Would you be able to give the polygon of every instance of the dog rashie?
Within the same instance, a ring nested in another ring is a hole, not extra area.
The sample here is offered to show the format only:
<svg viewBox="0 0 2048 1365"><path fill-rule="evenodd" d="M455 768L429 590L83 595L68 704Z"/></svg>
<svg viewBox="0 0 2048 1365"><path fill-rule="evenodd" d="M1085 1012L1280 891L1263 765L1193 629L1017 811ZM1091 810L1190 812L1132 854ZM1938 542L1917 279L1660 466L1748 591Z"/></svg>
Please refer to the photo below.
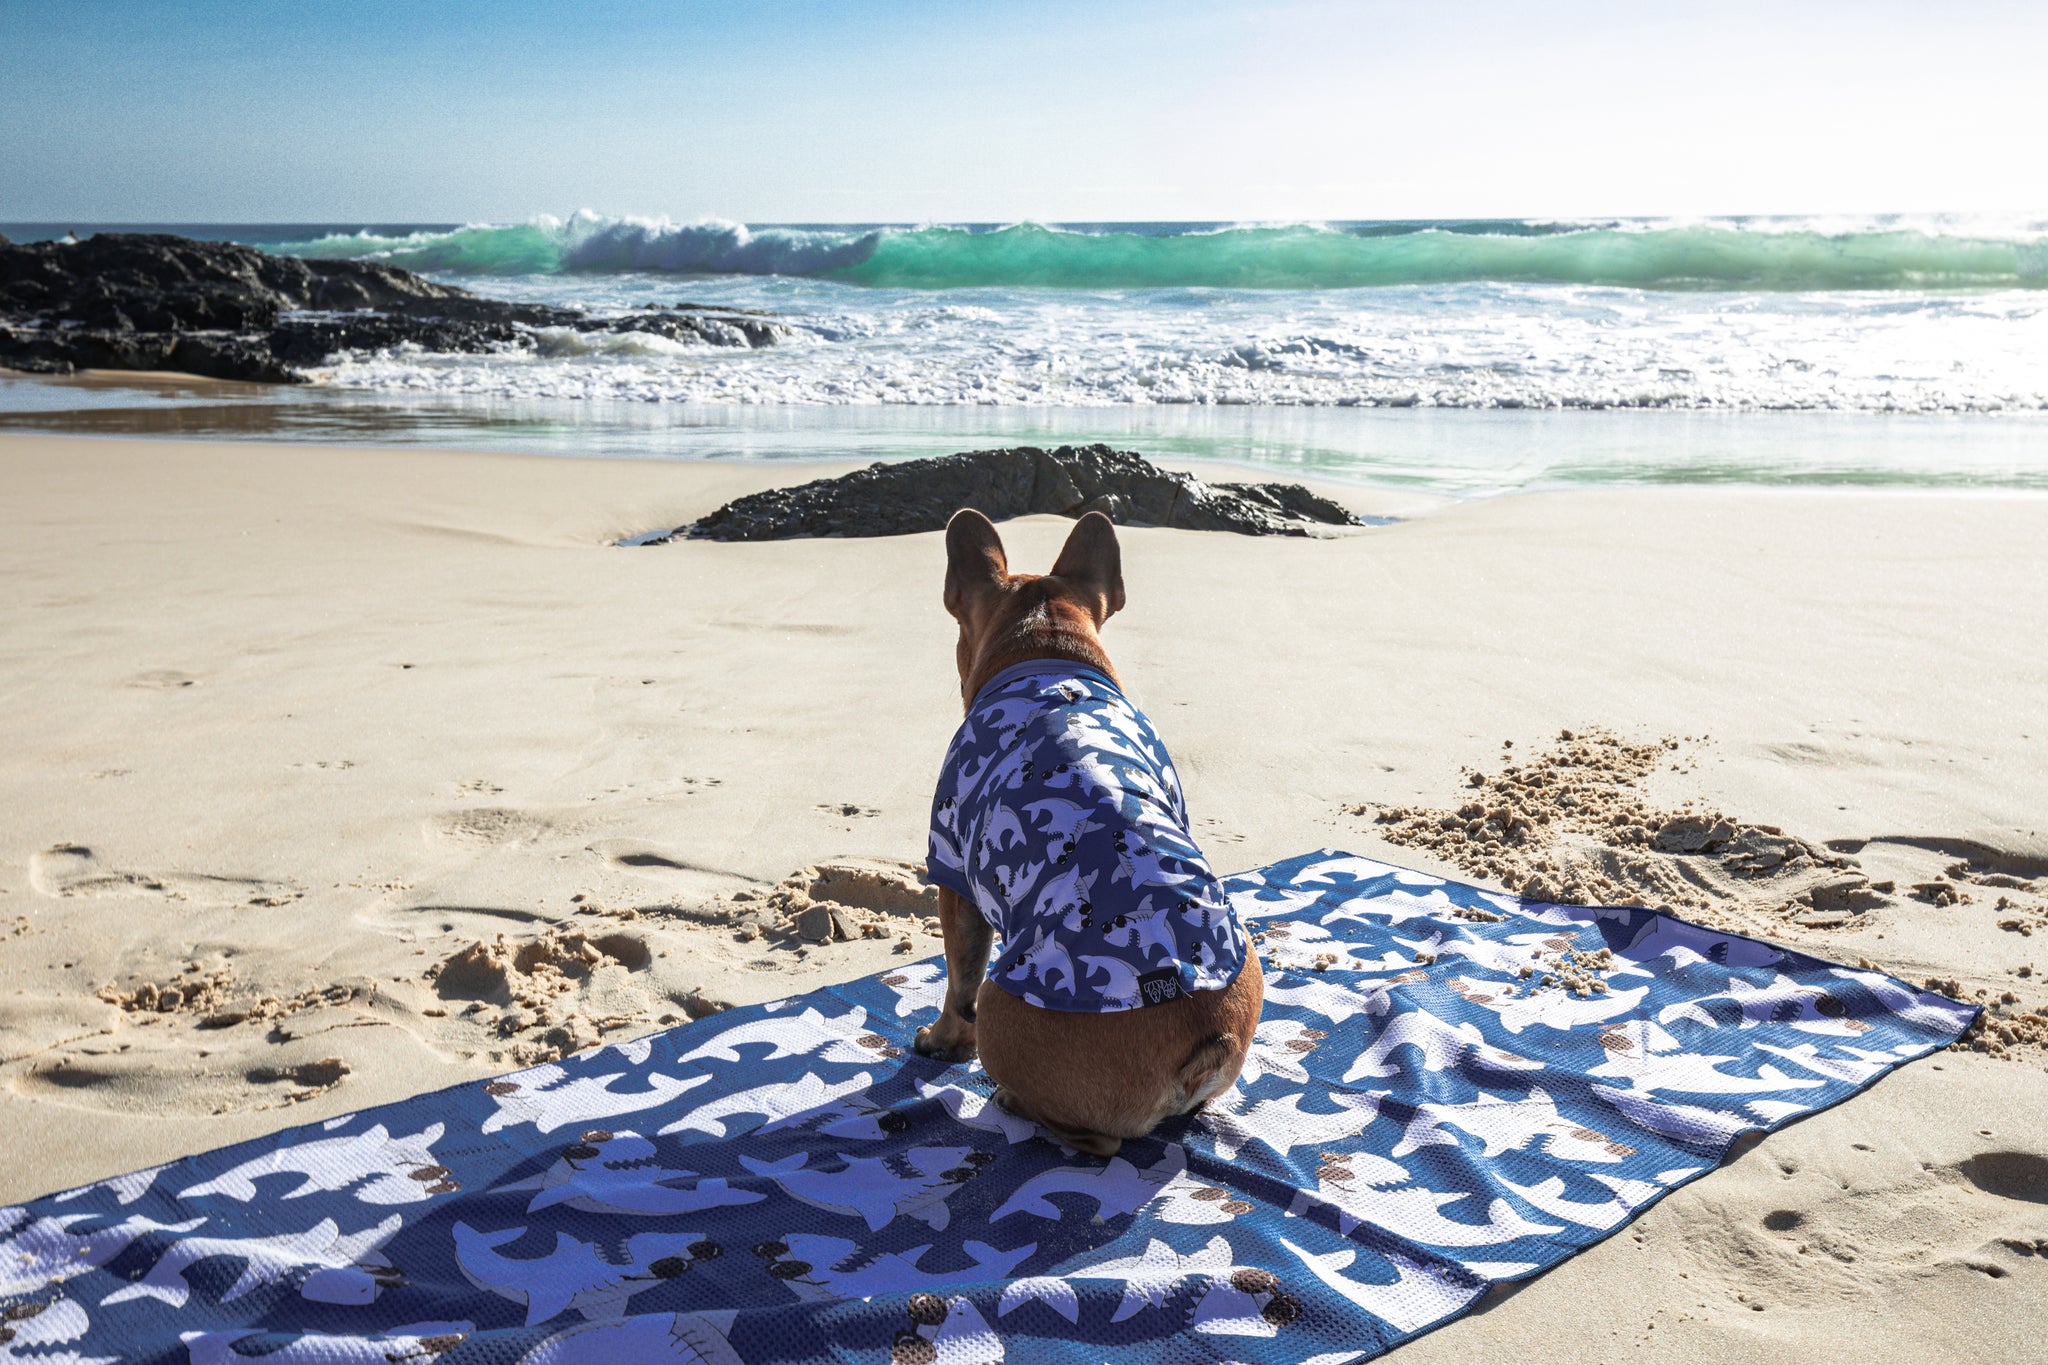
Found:
<svg viewBox="0 0 2048 1365"><path fill-rule="evenodd" d="M934 799L928 862L930 879L970 900L1004 941L988 978L1033 1006L1072 1012L1112 1012L1164 1004L1190 991L1223 990L1235 980L1245 961L1247 942L1220 884L1191 835L1179 780L1166 749L1147 720L1104 674L1075 663L1043 659L1004 669L978 692L948 750Z"/></svg>

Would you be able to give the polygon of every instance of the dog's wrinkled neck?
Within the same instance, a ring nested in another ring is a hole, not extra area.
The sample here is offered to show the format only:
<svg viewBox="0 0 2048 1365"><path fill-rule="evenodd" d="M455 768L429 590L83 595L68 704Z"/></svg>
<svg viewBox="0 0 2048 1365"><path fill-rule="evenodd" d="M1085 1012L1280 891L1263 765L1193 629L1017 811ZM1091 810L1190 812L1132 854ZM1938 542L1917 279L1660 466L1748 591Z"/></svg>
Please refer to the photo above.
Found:
<svg viewBox="0 0 2048 1365"><path fill-rule="evenodd" d="M1016 664L1045 659L1069 661L1095 669L1122 686L1086 608L1046 588L1044 579L1019 579L1008 586L988 605L987 618L978 629L963 624L958 654L964 707L997 674Z"/></svg>

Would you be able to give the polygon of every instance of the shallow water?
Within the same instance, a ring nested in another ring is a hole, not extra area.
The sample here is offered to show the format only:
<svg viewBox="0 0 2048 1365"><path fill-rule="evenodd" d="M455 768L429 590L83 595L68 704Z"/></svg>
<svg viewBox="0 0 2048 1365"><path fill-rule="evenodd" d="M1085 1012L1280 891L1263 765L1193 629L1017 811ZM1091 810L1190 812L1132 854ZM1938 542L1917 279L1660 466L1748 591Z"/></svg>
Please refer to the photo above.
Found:
<svg viewBox="0 0 2048 1365"><path fill-rule="evenodd" d="M1225 462L1294 477L1369 483L1454 496L1566 487L1678 483L2048 489L2048 417L1626 411L1391 410L1282 407L1010 407L746 405L507 399L103 376L88 380L50 381L0 374L0 431L437 447L612 458L868 461L1005 445L1107 442L1167 463Z"/></svg>

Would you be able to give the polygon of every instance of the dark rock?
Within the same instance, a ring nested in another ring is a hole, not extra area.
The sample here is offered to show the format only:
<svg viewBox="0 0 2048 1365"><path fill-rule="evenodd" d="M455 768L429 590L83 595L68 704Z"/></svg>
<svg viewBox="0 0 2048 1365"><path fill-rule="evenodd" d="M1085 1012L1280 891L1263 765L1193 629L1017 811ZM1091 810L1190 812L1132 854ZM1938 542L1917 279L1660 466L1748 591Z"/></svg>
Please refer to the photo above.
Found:
<svg viewBox="0 0 2048 1365"><path fill-rule="evenodd" d="M1327 524L1350 524L1359 520L1339 504L1300 485L1272 483L1258 484L1227 482L1211 485L1216 490L1234 494L1285 516L1305 521Z"/></svg>
<svg viewBox="0 0 2048 1365"><path fill-rule="evenodd" d="M287 317L268 333L267 344L271 356L286 366L315 366L341 352L373 352L409 343L427 351L445 353L481 353L530 345L532 339L516 325L508 322L473 322L364 313L325 317Z"/></svg>
<svg viewBox="0 0 2048 1365"><path fill-rule="evenodd" d="M653 314L595 318L574 310L487 298L376 262L287 258L233 243L196 241L167 234L100 233L84 240L14 244L0 237L0 365L51 374L79 368L182 369L215 377L275 382L301 382L300 368L322 364L338 354L410 344L427 351L469 353L535 347L534 328L559 327L586 331L648 331L676 340L740 347L772 346L788 329L764 314L687 305Z"/></svg>
<svg viewBox="0 0 2048 1365"><path fill-rule="evenodd" d="M717 312L702 310L676 315L672 312L648 313L621 318L579 319L570 324L580 331L642 332L661 335L671 340L686 341L695 340L724 345L758 348L774 345L788 330L754 313L736 310Z"/></svg>
<svg viewBox="0 0 2048 1365"><path fill-rule="evenodd" d="M123 329L62 328L16 329L0 325L0 365L29 373L68 374L80 369L175 370L209 377L279 383L304 382L302 376L272 355L266 339L259 335L206 332L152 332Z"/></svg>
<svg viewBox="0 0 2048 1365"><path fill-rule="evenodd" d="M165 368L210 377L277 383L303 382L303 376L277 359L263 339L227 335L188 334L178 336L168 355Z"/></svg>
<svg viewBox="0 0 2048 1365"><path fill-rule="evenodd" d="M984 451L874 465L844 476L750 495L727 504L676 534L718 540L757 540L830 536L865 537L941 530L955 511L970 506L997 521L1037 512L1075 517L1098 509L1120 524L1272 535L1307 535L1305 524L1358 525L1348 511L1295 485L1207 485L1192 475L1162 470L1136 454L1098 445L1047 450L1030 447Z"/></svg>
<svg viewBox="0 0 2048 1365"><path fill-rule="evenodd" d="M35 330L19 330L0 325L0 366L27 373L64 375L74 373L77 366L62 353L62 348L51 343Z"/></svg>

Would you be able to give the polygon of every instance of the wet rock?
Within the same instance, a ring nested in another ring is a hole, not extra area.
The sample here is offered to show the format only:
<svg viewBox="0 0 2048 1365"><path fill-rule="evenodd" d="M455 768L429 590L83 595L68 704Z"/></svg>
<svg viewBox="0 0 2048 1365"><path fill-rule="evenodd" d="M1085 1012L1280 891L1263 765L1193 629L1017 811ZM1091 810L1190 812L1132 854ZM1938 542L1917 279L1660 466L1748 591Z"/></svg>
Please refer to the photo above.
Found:
<svg viewBox="0 0 2048 1365"><path fill-rule="evenodd" d="M406 343L433 352L473 353L537 347L540 329L650 332L675 340L741 348L773 345L788 329L765 315L694 306L613 317L487 298L376 262L298 259L226 242L203 242L166 234L100 233L84 240L15 244L0 240L0 365L32 372L65 374L77 369L173 370L259 382L304 382L301 370L350 351L375 351Z"/></svg>
<svg viewBox="0 0 2048 1365"><path fill-rule="evenodd" d="M1273 483L1264 484L1225 482L1211 485L1217 491L1232 494L1286 517L1308 522L1338 525L1356 524L1359 519L1339 504L1300 485Z"/></svg>
<svg viewBox="0 0 2048 1365"><path fill-rule="evenodd" d="M758 313L744 310L714 311L702 305L675 305L686 312L619 318L583 319L571 324L579 331L639 332L662 336L675 342L703 341L721 345L757 348L771 346L788 333L786 328Z"/></svg>
<svg viewBox="0 0 2048 1365"><path fill-rule="evenodd" d="M1097 509L1119 524L1270 535L1307 535L1309 524L1356 525L1360 520L1341 507L1294 484L1209 485L1192 475L1160 469L1140 456L1099 444L1048 450L1032 447L990 450L875 465L844 476L750 495L733 501L675 534L715 540L753 541L805 537L867 537L941 530L955 511L970 506L997 521L1041 512L1076 517Z"/></svg>

